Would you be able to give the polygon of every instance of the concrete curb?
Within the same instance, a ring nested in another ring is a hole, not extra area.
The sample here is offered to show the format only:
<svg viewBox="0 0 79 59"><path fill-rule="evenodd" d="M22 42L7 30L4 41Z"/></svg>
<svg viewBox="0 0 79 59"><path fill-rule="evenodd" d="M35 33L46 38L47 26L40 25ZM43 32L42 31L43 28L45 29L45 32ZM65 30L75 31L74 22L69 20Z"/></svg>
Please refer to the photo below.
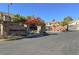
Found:
<svg viewBox="0 0 79 59"><path fill-rule="evenodd" d="M0 39L0 43L2 41L7 41L7 39Z"/></svg>

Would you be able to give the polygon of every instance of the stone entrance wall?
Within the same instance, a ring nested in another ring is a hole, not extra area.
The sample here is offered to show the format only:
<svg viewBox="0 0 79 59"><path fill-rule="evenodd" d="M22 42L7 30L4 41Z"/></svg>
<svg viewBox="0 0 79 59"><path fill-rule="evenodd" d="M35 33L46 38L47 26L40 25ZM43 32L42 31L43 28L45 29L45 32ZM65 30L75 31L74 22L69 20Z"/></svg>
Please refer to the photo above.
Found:
<svg viewBox="0 0 79 59"><path fill-rule="evenodd" d="M4 28L4 32L6 32L6 35L26 35L27 34L26 31L25 27L21 24L12 22L4 22L3 24Z"/></svg>

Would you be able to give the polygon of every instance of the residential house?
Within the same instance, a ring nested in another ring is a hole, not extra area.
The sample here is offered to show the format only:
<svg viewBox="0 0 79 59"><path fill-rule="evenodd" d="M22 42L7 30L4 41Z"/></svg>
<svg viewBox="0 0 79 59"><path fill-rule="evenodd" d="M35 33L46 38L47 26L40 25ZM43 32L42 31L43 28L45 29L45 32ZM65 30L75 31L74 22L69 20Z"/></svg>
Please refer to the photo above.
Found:
<svg viewBox="0 0 79 59"><path fill-rule="evenodd" d="M60 25L60 22L53 21L53 22L46 23L46 29L49 31L55 32L59 32L66 31L66 28L65 27Z"/></svg>
<svg viewBox="0 0 79 59"><path fill-rule="evenodd" d="M68 30L72 31L76 31L79 30L79 20L74 20L76 21L72 21L69 25L68 23Z"/></svg>

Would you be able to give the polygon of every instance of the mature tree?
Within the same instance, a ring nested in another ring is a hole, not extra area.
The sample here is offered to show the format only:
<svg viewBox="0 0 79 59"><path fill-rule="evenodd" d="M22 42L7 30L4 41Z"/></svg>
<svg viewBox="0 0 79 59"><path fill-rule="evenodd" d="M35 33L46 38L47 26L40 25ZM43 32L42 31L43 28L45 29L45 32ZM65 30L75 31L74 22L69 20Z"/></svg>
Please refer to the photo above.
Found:
<svg viewBox="0 0 79 59"><path fill-rule="evenodd" d="M17 14L13 16L13 21L16 22L21 23L19 22L24 22L26 20L25 17L18 14Z"/></svg>
<svg viewBox="0 0 79 59"><path fill-rule="evenodd" d="M43 20L41 18L37 17L38 18L30 18L30 21L28 18L26 22L25 20L25 24L32 25L34 24L40 26L44 26L45 24Z"/></svg>
<svg viewBox="0 0 79 59"><path fill-rule="evenodd" d="M31 16L27 16L26 19L29 20L34 18Z"/></svg>
<svg viewBox="0 0 79 59"><path fill-rule="evenodd" d="M74 20L69 16L68 16L64 18L64 21L69 20L70 21Z"/></svg>
<svg viewBox="0 0 79 59"><path fill-rule="evenodd" d="M68 16L66 17L65 17L62 23L63 26L67 25L72 21L74 20L69 16Z"/></svg>

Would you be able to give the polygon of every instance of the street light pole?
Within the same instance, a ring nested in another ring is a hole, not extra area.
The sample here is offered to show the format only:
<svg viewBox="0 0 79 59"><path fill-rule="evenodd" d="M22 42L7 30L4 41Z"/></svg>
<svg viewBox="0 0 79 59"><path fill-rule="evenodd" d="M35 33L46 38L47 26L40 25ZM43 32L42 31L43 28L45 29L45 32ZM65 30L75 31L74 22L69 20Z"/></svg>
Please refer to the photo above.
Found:
<svg viewBox="0 0 79 59"><path fill-rule="evenodd" d="M11 3L9 4L8 5L8 16L11 16L9 15L10 13L10 5L12 5L12 3Z"/></svg>
<svg viewBox="0 0 79 59"><path fill-rule="evenodd" d="M10 4L8 4L8 15L9 17L10 8Z"/></svg>

